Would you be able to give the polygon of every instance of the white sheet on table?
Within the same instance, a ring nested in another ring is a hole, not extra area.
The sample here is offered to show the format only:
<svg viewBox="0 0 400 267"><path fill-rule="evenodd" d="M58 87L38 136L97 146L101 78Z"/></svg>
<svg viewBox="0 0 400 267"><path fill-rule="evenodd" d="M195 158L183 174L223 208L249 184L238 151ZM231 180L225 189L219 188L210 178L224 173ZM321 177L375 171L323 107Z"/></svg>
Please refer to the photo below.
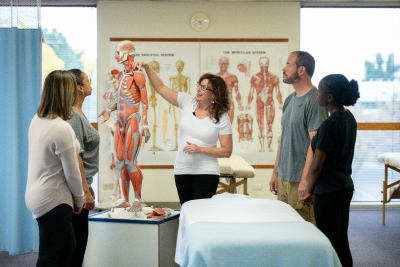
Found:
<svg viewBox="0 0 400 267"><path fill-rule="evenodd" d="M175 262L181 265L182 245L183 237L187 228L192 224L198 222L272 222L295 221L305 221L292 207L287 204L277 200L259 199L227 198L229 199L207 199L193 200L185 203L182 207L179 221L179 225L175 257Z"/></svg>

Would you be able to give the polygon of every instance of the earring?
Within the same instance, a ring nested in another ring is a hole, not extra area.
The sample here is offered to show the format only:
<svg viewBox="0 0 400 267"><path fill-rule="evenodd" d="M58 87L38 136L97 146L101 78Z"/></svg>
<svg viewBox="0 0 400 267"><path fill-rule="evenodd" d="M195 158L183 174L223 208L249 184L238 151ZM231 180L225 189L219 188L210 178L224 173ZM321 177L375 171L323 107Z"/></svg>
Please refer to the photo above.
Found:
<svg viewBox="0 0 400 267"><path fill-rule="evenodd" d="M214 100L211 100L211 103L214 103Z"/></svg>

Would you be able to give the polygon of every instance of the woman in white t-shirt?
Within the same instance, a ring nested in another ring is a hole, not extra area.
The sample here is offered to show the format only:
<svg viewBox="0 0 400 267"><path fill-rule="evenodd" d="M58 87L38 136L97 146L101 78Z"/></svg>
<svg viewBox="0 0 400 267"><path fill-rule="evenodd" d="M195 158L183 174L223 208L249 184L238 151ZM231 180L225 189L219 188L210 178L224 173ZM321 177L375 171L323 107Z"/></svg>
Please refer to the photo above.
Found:
<svg viewBox="0 0 400 267"><path fill-rule="evenodd" d="M230 109L230 100L228 88L223 78L209 73L203 74L197 83L196 96L192 96L185 93L175 91L167 87L157 75L148 63L142 62L134 62L134 69L144 67L149 79L155 90L158 93L168 102L182 109L182 113L179 131L178 151L174 167L175 181L181 204L194 199L211 198L215 193L218 187L220 171L219 169L218 158L230 157L232 150L232 133L231 124L227 113ZM221 147L216 147L219 140Z"/></svg>
<svg viewBox="0 0 400 267"><path fill-rule="evenodd" d="M80 150L80 145L72 128L66 121L72 118L72 106L77 97L77 85L73 74L67 71L61 71L57 70L50 73L45 79L40 103L37 113L32 119L29 130L29 151L27 184L25 195L26 206L38 223L39 231L39 256L36 266L70 266L70 262L76 247L74 232L71 221L72 213L79 214L84 204L82 182L78 162L78 154Z"/></svg>

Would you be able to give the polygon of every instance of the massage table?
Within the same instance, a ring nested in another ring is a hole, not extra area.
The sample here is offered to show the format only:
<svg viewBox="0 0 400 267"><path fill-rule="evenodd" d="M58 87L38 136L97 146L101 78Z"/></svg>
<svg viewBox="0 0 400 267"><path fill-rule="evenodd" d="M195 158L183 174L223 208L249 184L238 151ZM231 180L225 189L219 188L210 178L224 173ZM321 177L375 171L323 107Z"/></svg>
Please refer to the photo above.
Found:
<svg viewBox="0 0 400 267"><path fill-rule="evenodd" d="M385 224L385 204L390 202L390 200L396 198L400 198L400 192L395 190L397 188L393 187L399 184L400 184L400 180L397 181L388 185L388 170L389 168L395 171L400 173L400 153L383 153L378 156L378 160L382 163L385 164L385 174L383 184L383 189L381 192L383 195L383 200L381 201L383 204L383 209L382 222L384 226ZM387 194L387 190L390 189L389 200L388 199Z"/></svg>
<svg viewBox="0 0 400 267"><path fill-rule="evenodd" d="M265 199L255 199L240 197L229 198L231 194L221 194L209 199L194 200L184 203L181 210L175 256L175 262L185 267L220 266L239 267L246 266L293 266L300 267L341 266L338 256L325 235L312 224L304 221L294 209L281 201Z"/></svg>
<svg viewBox="0 0 400 267"><path fill-rule="evenodd" d="M254 168L241 157L233 154L230 158L219 158L220 178L227 178L227 183L219 182L219 186L224 187L216 192L216 194L220 194L226 192L237 193L236 188L241 185L244 185L244 194L248 196L247 187L247 178L255 178L255 173ZM238 178L244 178L240 181L237 181Z"/></svg>

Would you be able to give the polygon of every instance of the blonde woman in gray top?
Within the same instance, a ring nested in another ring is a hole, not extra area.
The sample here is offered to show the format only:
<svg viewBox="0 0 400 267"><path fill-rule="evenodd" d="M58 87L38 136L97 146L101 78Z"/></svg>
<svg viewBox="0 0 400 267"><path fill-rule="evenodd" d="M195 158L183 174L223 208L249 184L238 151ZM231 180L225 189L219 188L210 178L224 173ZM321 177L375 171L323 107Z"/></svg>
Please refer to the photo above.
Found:
<svg viewBox="0 0 400 267"><path fill-rule="evenodd" d="M77 96L77 85L75 79L69 71L53 71L45 79L40 105L36 114L32 120L29 130L29 152L27 185L25 196L26 206L38 223L39 229L39 256L36 266L69 266L76 245L71 221L72 213L77 214L81 212L84 202L81 176L78 163L78 154L80 150L80 145L71 126L66 121L72 117L72 106Z"/></svg>

